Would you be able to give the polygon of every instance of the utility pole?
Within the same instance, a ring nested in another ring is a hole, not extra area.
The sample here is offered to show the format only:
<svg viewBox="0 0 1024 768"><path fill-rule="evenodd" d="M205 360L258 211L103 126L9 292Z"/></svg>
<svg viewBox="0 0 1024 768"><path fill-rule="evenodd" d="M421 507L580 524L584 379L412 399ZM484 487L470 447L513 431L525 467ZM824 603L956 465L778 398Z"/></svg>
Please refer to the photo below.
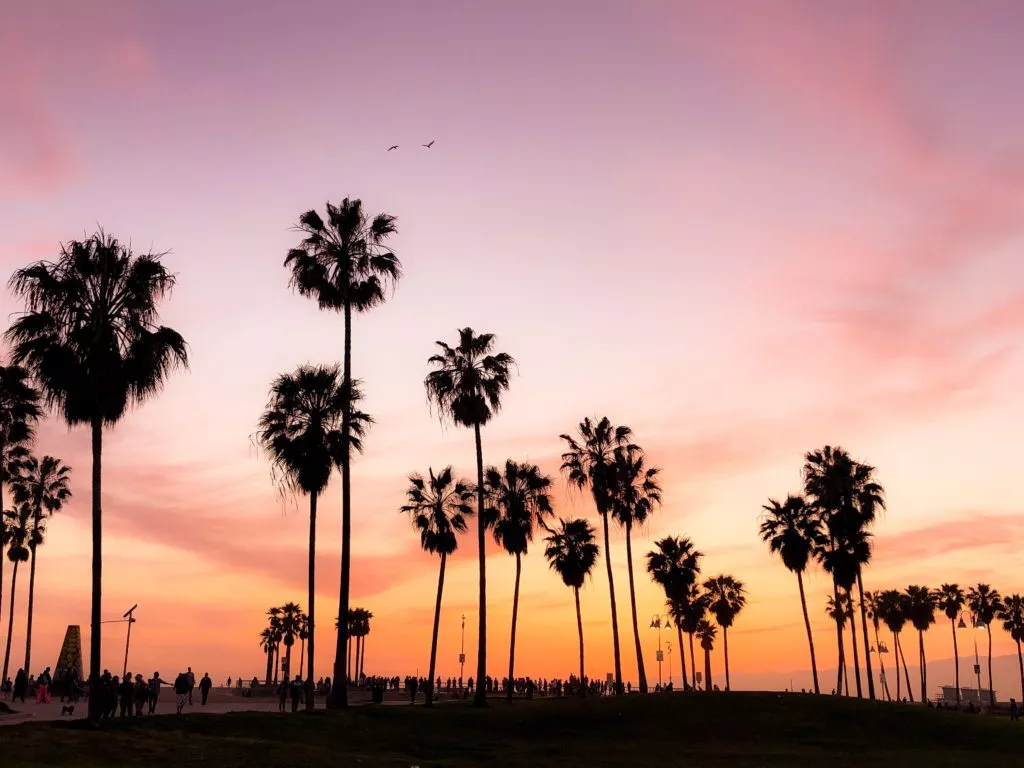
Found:
<svg viewBox="0 0 1024 768"><path fill-rule="evenodd" d="M461 691L463 684L463 678L465 658L464 646L465 632L465 615L463 614L461 618L461 641L459 659L460 666L459 687Z"/></svg>
<svg viewBox="0 0 1024 768"><path fill-rule="evenodd" d="M130 639L132 626L135 621L133 614L139 604L135 604L122 616L128 622L128 626L126 642L126 646L122 676L123 680L127 672L127 667L130 643Z"/></svg>

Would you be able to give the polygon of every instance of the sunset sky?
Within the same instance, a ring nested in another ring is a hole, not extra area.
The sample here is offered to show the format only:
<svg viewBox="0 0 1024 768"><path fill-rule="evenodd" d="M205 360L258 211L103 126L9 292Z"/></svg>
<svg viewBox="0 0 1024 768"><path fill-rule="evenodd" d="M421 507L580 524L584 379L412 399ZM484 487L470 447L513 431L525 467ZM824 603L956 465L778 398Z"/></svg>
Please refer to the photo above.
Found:
<svg viewBox="0 0 1024 768"><path fill-rule="evenodd" d="M216 677L264 674L258 639L267 606L305 599L307 516L303 499L282 499L252 438L272 377L301 363L341 359L342 321L289 290L283 262L300 212L349 195L397 218L404 277L389 303L355 322L353 361L376 423L354 468L353 602L374 612L366 672L426 674L437 567L399 511L408 473L451 464L468 477L475 471L471 432L441 425L428 408L422 384L434 340L453 340L460 325L491 332L520 365L501 413L484 431L484 461L530 460L557 477L561 434L590 414L629 425L663 475L665 503L635 542L638 608L649 677L657 680L656 633L647 626L664 601L643 573L642 556L661 535L690 535L705 554L705 574L731 573L746 583L750 601L729 637L734 686L752 686L809 666L795 579L757 538L761 504L799 489L803 453L829 442L876 466L888 498L867 589L988 581L1004 592L1024 591L1021 456L1024 306L1023 4L1016 2L436 2L156 2L0 0L0 278L100 226L141 250L162 250L180 282L161 316L190 343L192 366L106 436L104 463L104 616L113 619L138 602L130 669L168 676L187 665ZM87 647L90 578L88 433L51 420L42 428L37 449L73 465L75 501L54 521L39 560L34 665L54 664L67 624L81 624ZM525 675L564 677L577 665L572 594L549 569L537 542L524 562L516 669ZM460 615L467 615L466 654L476 653L476 565L471 536L449 564L439 645L439 675L458 674ZM337 481L321 507L318 560L318 675L331 672L339 569L340 495ZM488 560L491 670L506 674L514 560L495 548ZM588 673L602 678L613 666L604 562L582 594ZM821 668L834 667L836 650L823 608L830 583L817 571L807 581ZM635 681L623 537L612 540L625 676ZM587 495L568 493L557 479L557 513L597 518ZM125 625L105 627L103 665L120 673ZM22 661L27 572L19 596L11 665ZM927 635L929 658L952 656L948 622ZM3 290L2 324L20 308ZM7 635L8 562L0 636ZM1014 648L1000 629L995 655Z"/></svg>

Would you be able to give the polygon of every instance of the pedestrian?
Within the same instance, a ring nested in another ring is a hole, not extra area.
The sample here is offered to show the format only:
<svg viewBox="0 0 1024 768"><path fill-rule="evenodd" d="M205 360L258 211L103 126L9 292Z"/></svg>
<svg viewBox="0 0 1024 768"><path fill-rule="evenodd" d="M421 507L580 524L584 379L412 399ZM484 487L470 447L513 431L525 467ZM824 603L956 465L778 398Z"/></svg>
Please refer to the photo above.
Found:
<svg viewBox="0 0 1024 768"><path fill-rule="evenodd" d="M204 673L203 677L199 684L201 696L201 705L206 706L210 690L212 687L212 681L208 673Z"/></svg>
<svg viewBox="0 0 1024 768"><path fill-rule="evenodd" d="M188 700L190 689L190 678L188 673L182 671L176 678L173 685L176 696L176 712L178 715L182 714L184 707Z"/></svg>
<svg viewBox="0 0 1024 768"><path fill-rule="evenodd" d="M289 691L287 681L283 680L277 687L277 692L280 712L286 712L286 703Z"/></svg>
<svg viewBox="0 0 1024 768"><path fill-rule="evenodd" d="M141 674L136 674L135 678L134 693L135 717L141 717L143 714L143 709L149 697L149 690L146 682Z"/></svg>
<svg viewBox="0 0 1024 768"><path fill-rule="evenodd" d="M290 687L291 705L291 710L293 713L298 711L299 703L303 689L302 681L298 678L296 678L291 681Z"/></svg>
<svg viewBox="0 0 1024 768"><path fill-rule="evenodd" d="M120 714L120 718L125 718L131 715L134 696L134 686L131 673L129 671L118 687L118 694Z"/></svg>
<svg viewBox="0 0 1024 768"><path fill-rule="evenodd" d="M48 704L50 700L49 687L52 680L50 671L50 667L46 667L44 671L39 677L37 681L37 692L36 703Z"/></svg>
<svg viewBox="0 0 1024 768"><path fill-rule="evenodd" d="M25 702L25 698L28 688L28 677L24 669L19 669L16 675L13 686L13 701L17 701L19 697L24 704Z"/></svg>
<svg viewBox="0 0 1024 768"><path fill-rule="evenodd" d="M192 700L193 691L195 687L195 676L190 666L187 668L188 686L188 704L192 705L193 701Z"/></svg>
<svg viewBox="0 0 1024 768"><path fill-rule="evenodd" d="M148 714L155 714L162 685L170 685L167 681L160 679L160 672L154 672L153 676L149 681L149 699Z"/></svg>

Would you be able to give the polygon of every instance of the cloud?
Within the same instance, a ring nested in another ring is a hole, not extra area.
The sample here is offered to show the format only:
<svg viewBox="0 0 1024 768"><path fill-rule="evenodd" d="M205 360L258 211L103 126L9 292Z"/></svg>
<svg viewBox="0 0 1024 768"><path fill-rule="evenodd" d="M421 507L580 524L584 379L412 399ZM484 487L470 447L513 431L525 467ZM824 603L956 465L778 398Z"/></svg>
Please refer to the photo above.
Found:
<svg viewBox="0 0 1024 768"><path fill-rule="evenodd" d="M981 512L959 514L927 526L898 533L880 535L876 541L875 562L884 566L896 564L915 563L932 558L946 559L960 552L976 552L980 550L988 550L987 558L999 554L1012 554L1018 551L1024 542L1024 517L1016 513L1001 514Z"/></svg>

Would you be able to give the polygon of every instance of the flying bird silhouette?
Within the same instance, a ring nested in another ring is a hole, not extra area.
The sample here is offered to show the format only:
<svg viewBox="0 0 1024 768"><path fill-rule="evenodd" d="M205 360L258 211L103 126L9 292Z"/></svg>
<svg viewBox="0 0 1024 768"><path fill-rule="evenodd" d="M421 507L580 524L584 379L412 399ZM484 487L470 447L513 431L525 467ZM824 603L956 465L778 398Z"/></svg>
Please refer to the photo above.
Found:
<svg viewBox="0 0 1024 768"><path fill-rule="evenodd" d="M431 140L429 143L421 145L421 146L430 149L435 142L435 140Z"/></svg>
<svg viewBox="0 0 1024 768"><path fill-rule="evenodd" d="M388 150L389 152L398 148L399 148L399 145L393 145L388 148Z"/></svg>

